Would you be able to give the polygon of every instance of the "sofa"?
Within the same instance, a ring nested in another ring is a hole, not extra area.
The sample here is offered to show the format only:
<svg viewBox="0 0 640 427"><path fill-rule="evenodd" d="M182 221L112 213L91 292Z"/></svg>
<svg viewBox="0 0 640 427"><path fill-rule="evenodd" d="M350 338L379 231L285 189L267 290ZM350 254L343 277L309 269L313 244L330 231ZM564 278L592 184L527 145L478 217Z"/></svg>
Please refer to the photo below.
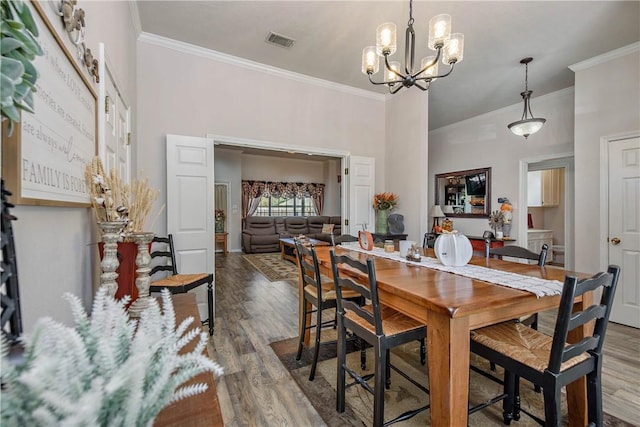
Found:
<svg viewBox="0 0 640 427"><path fill-rule="evenodd" d="M244 253L253 253L276 252L280 250L279 238L291 238L302 234L310 238L331 242L331 235L322 232L323 225L328 224L334 224L333 235L338 237L341 233L341 216L335 216L285 217L272 217L252 216L246 218L243 223L242 236L242 245Z"/></svg>

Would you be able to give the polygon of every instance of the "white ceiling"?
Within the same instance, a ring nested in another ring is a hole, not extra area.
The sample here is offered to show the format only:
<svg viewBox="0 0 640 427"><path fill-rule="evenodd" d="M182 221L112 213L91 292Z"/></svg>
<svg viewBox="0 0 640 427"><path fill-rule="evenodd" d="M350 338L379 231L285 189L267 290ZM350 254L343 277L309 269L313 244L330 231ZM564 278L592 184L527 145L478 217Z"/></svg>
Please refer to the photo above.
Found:
<svg viewBox="0 0 640 427"><path fill-rule="evenodd" d="M624 46L640 41L640 1L416 1L413 6L414 27L416 34L416 62L431 52L426 47L428 21L435 14L446 13L451 14L453 31L463 33L465 37L464 58L449 77L434 82L429 92L429 128L434 129L490 111L521 102L520 92L524 89L524 67L518 62L529 55L535 59L529 66L529 89L533 90L532 110L535 116L535 97L572 86L575 79L568 66ZM375 44L375 29L381 22L395 22L398 30L398 51L393 57L404 63L404 32L409 15L409 0L380 1L157 1L137 0L142 31L162 36L271 66L374 92L385 93L383 88L371 85L360 70L362 47ZM266 44L265 39L271 31L296 39L295 45L288 49Z"/></svg>

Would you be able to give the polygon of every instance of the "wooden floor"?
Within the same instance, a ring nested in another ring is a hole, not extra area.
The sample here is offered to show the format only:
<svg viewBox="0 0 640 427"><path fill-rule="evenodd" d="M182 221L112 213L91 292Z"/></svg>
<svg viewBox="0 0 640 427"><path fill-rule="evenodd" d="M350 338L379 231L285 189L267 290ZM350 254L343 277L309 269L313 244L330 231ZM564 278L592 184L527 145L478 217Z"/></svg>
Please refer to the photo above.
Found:
<svg viewBox="0 0 640 427"><path fill-rule="evenodd" d="M230 253L225 256L216 254L216 315L212 357L225 368L225 374L215 380L225 426L324 426L324 422L269 347L269 343L297 336L298 303L297 286L286 282L270 282L243 259L240 253ZM604 410L634 425L640 424L640 330L616 324L610 324L606 338L603 368L603 392ZM548 333L553 331L553 314L543 313L540 319L540 329ZM334 405L333 400L326 405Z"/></svg>

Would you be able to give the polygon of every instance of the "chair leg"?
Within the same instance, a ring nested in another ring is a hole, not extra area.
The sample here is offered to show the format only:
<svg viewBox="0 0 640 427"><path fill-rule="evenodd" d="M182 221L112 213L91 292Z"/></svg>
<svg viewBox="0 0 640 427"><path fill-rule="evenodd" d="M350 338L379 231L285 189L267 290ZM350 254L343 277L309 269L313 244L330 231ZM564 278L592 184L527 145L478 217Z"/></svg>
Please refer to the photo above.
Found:
<svg viewBox="0 0 640 427"><path fill-rule="evenodd" d="M420 341L420 360L422 365L425 365L426 363L426 349L425 340L423 337Z"/></svg>
<svg viewBox="0 0 640 427"><path fill-rule="evenodd" d="M208 320L209 334L211 337L214 333L214 317L213 308L214 304L213 291L213 285L211 281L207 285L208 310L209 319Z"/></svg>
<svg viewBox="0 0 640 427"><path fill-rule="evenodd" d="M382 350L377 343L375 350L376 354L375 373L374 405L374 410L373 427L382 427L384 422L384 403L385 383L387 379L388 363L389 350Z"/></svg>
<svg viewBox="0 0 640 427"><path fill-rule="evenodd" d="M359 338L360 356L361 368L363 371L366 370L366 347L364 339L360 338Z"/></svg>
<svg viewBox="0 0 640 427"><path fill-rule="evenodd" d="M515 379L519 378L513 374L513 373L509 371L505 371L504 378L504 392L507 396L503 401L503 420L505 425L510 425L513 418L514 403L515 397Z"/></svg>
<svg viewBox="0 0 640 427"><path fill-rule="evenodd" d="M600 369L595 370L597 371L592 372L587 375L587 395L588 417L588 421L597 426L603 425L602 399L602 395L600 375Z"/></svg>
<svg viewBox="0 0 640 427"><path fill-rule="evenodd" d="M304 337L307 328L306 324L308 312L308 303L305 298L303 302L302 324L301 325L300 330L299 343L297 352L295 360L300 360L303 347Z"/></svg>
<svg viewBox="0 0 640 427"><path fill-rule="evenodd" d="M555 384L543 388L545 414L545 426L554 427L559 427L562 425L561 408L561 397L560 388Z"/></svg>
<svg viewBox="0 0 640 427"><path fill-rule="evenodd" d="M390 380L391 375L390 358L390 351L388 348L386 351L385 376L385 387L386 389L390 389L391 383L391 378Z"/></svg>
<svg viewBox="0 0 640 427"><path fill-rule="evenodd" d="M345 374L346 352L346 331L339 319L338 326L337 355L337 366L336 399L336 409L339 413L343 413L345 410L345 399L346 379Z"/></svg>
<svg viewBox="0 0 640 427"><path fill-rule="evenodd" d="M512 399L513 403L513 407L512 411L513 415L513 419L517 421L520 420L520 409L521 405L520 392L519 393L520 387L520 377L514 374L514 395Z"/></svg>
<svg viewBox="0 0 640 427"><path fill-rule="evenodd" d="M316 331L314 351L313 359L311 369L309 376L309 381L313 381L315 375L319 353L321 336L322 324L322 308L320 304L319 305L316 312Z"/></svg>

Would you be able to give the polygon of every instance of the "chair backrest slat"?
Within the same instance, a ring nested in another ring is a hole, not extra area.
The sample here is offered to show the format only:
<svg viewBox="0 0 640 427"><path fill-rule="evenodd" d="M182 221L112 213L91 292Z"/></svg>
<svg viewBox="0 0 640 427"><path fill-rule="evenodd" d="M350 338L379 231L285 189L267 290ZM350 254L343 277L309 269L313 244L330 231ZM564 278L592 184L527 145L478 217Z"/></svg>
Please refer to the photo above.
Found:
<svg viewBox="0 0 640 427"><path fill-rule="evenodd" d="M555 327L548 368L551 373L558 374L562 363L585 352L600 356L619 275L620 267L611 265L606 273L602 272L590 278L578 281L576 277L569 276L565 277L564 286ZM602 287L602 294L599 302L586 308L580 312L572 313L575 298L589 291L593 291ZM580 342L573 344L566 344L569 331L582 326L596 318L593 333L587 336Z"/></svg>
<svg viewBox="0 0 640 427"><path fill-rule="evenodd" d="M150 254L152 260L157 259L164 259L162 264L153 266L150 273L152 275L160 271L170 271L174 276L178 274L174 248L172 235L170 234L166 237L155 236L152 241L152 244L162 244L165 246L160 249L153 249Z"/></svg>
<svg viewBox="0 0 640 427"><path fill-rule="evenodd" d="M375 272L374 262L372 258L367 259L366 264L345 255L336 255L332 248L330 252L335 286L337 297L338 316L344 314L346 308L355 313L366 322L373 326L376 335L384 335L380 310ZM370 300L372 311L367 310L355 304L346 302L342 296L342 292L347 289L356 292L366 299ZM350 275L339 268L340 265L347 266L355 270L353 275Z"/></svg>
<svg viewBox="0 0 640 427"><path fill-rule="evenodd" d="M322 289L318 262L316 253L314 248L308 248L295 237L294 241L296 248L298 263L304 284L310 285L316 288L316 292L318 296L318 299L322 300Z"/></svg>
<svg viewBox="0 0 640 427"><path fill-rule="evenodd" d="M538 266L543 266L545 265L548 252L548 244L543 244L540 254L523 247L514 245L508 245L497 248L492 248L488 250L490 256L502 259L502 257L507 257L531 260L537 261ZM485 244L489 246L490 241L486 239Z"/></svg>

